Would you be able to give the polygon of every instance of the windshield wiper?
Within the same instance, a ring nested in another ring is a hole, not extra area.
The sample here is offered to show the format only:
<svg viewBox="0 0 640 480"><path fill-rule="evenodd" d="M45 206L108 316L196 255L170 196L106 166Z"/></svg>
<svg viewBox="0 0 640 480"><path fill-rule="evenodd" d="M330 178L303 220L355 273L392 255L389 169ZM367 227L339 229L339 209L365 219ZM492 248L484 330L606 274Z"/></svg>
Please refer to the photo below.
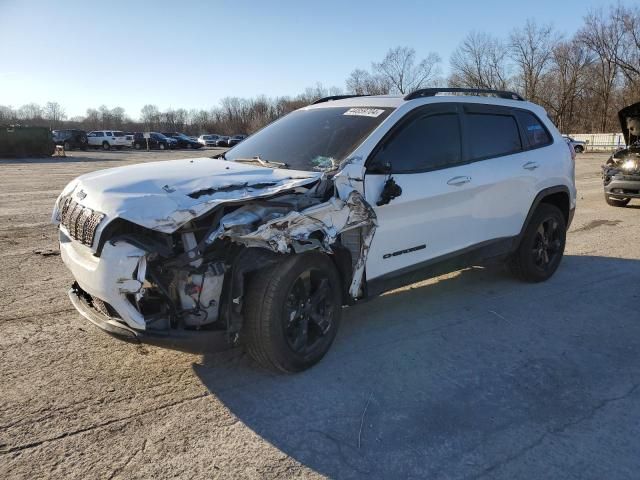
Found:
<svg viewBox="0 0 640 480"><path fill-rule="evenodd" d="M251 158L237 158L232 161L243 163L258 163L263 166L268 166L266 167L274 166L278 168L285 168L286 170L290 166L286 163L267 160L262 159L257 155Z"/></svg>
<svg viewBox="0 0 640 480"><path fill-rule="evenodd" d="M225 152L224 152L217 154L210 158L217 159L221 159L226 160Z"/></svg>

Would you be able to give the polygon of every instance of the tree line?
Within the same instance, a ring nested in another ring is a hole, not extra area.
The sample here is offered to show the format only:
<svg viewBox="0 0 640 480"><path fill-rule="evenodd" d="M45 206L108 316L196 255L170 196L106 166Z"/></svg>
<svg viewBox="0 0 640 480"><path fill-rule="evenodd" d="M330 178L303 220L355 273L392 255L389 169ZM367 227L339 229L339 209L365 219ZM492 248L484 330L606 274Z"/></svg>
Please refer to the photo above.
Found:
<svg viewBox="0 0 640 480"><path fill-rule="evenodd" d="M105 105L87 109L86 115L68 118L63 107L56 102L48 102L43 106L33 103L16 108L0 105L0 124L22 124L47 126L51 128L118 129L129 131L181 131L189 134L216 133L224 134L251 133L288 112L306 105L323 96L342 94L405 94L420 88L443 86L511 90L544 107L562 132L600 133L619 130L616 112L624 106L640 100L640 6L628 7L618 4L605 9L593 10L584 17L582 26L572 36L567 36L551 25L538 23L530 18L503 38L481 31L470 32L459 44L449 59L449 75L445 78L442 74L442 59L438 53L430 52L423 58L417 58L415 48L401 46L390 49L381 60L372 62L369 68L355 68L345 81L345 88L325 87L320 83L295 96L242 98L228 97L221 100L218 106L210 109L167 109L162 111L155 105L144 105L137 119L131 119L122 107L109 108Z"/></svg>

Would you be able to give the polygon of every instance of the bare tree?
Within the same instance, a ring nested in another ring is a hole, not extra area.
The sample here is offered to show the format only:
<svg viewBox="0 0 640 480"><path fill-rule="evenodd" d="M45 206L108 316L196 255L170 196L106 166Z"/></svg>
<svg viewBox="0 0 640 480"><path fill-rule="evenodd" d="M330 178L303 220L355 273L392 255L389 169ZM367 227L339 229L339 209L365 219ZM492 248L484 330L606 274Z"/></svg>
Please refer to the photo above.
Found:
<svg viewBox="0 0 640 480"><path fill-rule="evenodd" d="M597 70L598 74L592 88L594 93L599 99L599 104L597 110L599 117L599 124L597 128L602 132L606 132L610 124L610 106L619 71L616 58L624 40L624 35L621 29L606 18L601 11L593 11L585 17L585 26L578 32L578 38L597 58Z"/></svg>
<svg viewBox="0 0 640 480"><path fill-rule="evenodd" d="M0 124L11 124L15 123L18 119L17 112L10 106L0 105Z"/></svg>
<svg viewBox="0 0 640 480"><path fill-rule="evenodd" d="M553 46L558 42L559 38L550 25L538 25L533 19L528 19L523 28L514 30L510 35L509 44L510 56L517 70L515 79L522 94L528 99L535 102L539 100L541 92L539 88L543 77L551 63L553 54Z"/></svg>
<svg viewBox="0 0 640 480"><path fill-rule="evenodd" d="M578 124L578 111L582 105L590 76L589 69L592 63L592 57L582 43L574 39L570 41L561 41L553 48L552 64L549 72L542 81L542 96L544 106L548 109L557 126L563 131L572 132Z"/></svg>
<svg viewBox="0 0 640 480"><path fill-rule="evenodd" d="M31 121L38 120L42 119L43 110L41 106L36 103L28 103L28 104L21 106L18 112L18 117L22 120L27 121Z"/></svg>
<svg viewBox="0 0 640 480"><path fill-rule="evenodd" d="M44 108L44 117L49 123L50 128L53 129L57 128L66 117L64 109L59 103L55 102L47 102Z"/></svg>
<svg viewBox="0 0 640 480"><path fill-rule="evenodd" d="M449 79L450 86L455 87L494 89L504 90L508 87L507 48L502 42L488 34L480 32L471 32L456 49L452 55L450 62L452 72Z"/></svg>
<svg viewBox="0 0 640 480"><path fill-rule="evenodd" d="M160 120L160 112L156 105L146 104L141 110L141 119L146 131L155 130L159 126Z"/></svg>
<svg viewBox="0 0 640 480"><path fill-rule="evenodd" d="M374 73L387 80L391 85L391 90L399 93L404 94L435 84L440 73L439 66L441 60L438 54L431 52L423 59L416 64L416 53L414 49L409 47L397 47L389 50L381 62L372 64L372 69Z"/></svg>
<svg viewBox="0 0 640 480"><path fill-rule="evenodd" d="M392 85L388 78L383 76L374 74L362 69L357 69L352 71L346 82L347 91L357 95L384 95L389 93L392 89Z"/></svg>

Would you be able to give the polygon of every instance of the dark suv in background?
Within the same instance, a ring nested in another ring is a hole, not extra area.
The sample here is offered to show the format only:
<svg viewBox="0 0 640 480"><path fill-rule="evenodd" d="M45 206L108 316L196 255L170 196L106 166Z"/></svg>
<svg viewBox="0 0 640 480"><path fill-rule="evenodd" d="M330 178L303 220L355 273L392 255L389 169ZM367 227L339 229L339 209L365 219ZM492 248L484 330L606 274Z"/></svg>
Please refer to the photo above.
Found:
<svg viewBox="0 0 640 480"><path fill-rule="evenodd" d="M163 150L175 148L177 141L157 132L150 132L150 136L148 140L149 149L158 149ZM138 150L147 148L147 140L142 132L134 133L133 145L132 143L133 148Z"/></svg>
<svg viewBox="0 0 640 480"><path fill-rule="evenodd" d="M88 141L86 132L82 130L72 129L65 129L63 130L56 130L52 131L54 143L60 146L64 146L64 150L72 150L76 148L83 150L87 150Z"/></svg>
<svg viewBox="0 0 640 480"><path fill-rule="evenodd" d="M162 132L167 137L175 139L177 142L177 148L197 149L202 147L202 144L183 133L175 132Z"/></svg>
<svg viewBox="0 0 640 480"><path fill-rule="evenodd" d="M234 135L228 139L227 144L230 148L231 147L243 141L247 136L248 135Z"/></svg>

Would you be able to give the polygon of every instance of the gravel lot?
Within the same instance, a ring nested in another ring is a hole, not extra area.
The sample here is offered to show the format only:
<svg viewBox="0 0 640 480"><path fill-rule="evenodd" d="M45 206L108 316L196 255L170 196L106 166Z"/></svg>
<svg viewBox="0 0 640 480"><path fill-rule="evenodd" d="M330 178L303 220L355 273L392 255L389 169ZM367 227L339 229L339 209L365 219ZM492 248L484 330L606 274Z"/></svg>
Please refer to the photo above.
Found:
<svg viewBox="0 0 640 480"><path fill-rule="evenodd" d="M555 277L543 284L530 285L513 280L502 267L472 268L415 285L345 310L341 332L327 357L312 370L295 376L274 375L259 369L240 349L212 351L203 355L122 342L99 331L74 311L65 293L72 279L60 260L54 227L49 222L53 202L64 185L75 176L93 170L158 159L213 155L209 152L72 152L67 159L1 160L0 225L0 478L281 478L285 477L390 478L638 478L640 459L640 201L625 209L608 207L603 200L599 167L606 155L584 154L577 157L578 208L568 238L566 255Z"/></svg>

